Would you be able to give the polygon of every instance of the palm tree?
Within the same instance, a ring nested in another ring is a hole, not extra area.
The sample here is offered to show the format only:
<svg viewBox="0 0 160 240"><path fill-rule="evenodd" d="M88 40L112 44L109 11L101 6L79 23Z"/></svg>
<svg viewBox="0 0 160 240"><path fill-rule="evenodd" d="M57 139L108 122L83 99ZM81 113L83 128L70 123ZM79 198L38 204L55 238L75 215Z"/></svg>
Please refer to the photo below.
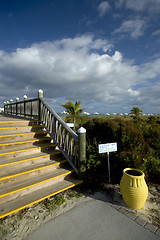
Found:
<svg viewBox="0 0 160 240"><path fill-rule="evenodd" d="M69 99L65 104L61 105L61 106L65 108L67 113L71 114L69 115L73 117L74 128L73 128L75 132L76 117L77 118L84 110L85 109L80 109L81 105L80 101L77 100L75 104L73 104Z"/></svg>
<svg viewBox="0 0 160 240"><path fill-rule="evenodd" d="M143 111L137 107L134 107L131 109L131 113L129 114L132 114L136 116L137 118Z"/></svg>

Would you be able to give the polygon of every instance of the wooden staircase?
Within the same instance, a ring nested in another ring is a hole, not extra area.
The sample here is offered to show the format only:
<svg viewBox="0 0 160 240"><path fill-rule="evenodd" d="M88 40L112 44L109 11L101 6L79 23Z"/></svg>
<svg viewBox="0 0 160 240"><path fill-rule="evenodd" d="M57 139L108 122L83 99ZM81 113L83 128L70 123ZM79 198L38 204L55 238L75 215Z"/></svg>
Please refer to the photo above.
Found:
<svg viewBox="0 0 160 240"><path fill-rule="evenodd" d="M2 218L13 213L61 192L83 182L79 180L73 170L63 156L38 120L28 120L23 118L13 117L6 115L0 115L0 218Z"/></svg>

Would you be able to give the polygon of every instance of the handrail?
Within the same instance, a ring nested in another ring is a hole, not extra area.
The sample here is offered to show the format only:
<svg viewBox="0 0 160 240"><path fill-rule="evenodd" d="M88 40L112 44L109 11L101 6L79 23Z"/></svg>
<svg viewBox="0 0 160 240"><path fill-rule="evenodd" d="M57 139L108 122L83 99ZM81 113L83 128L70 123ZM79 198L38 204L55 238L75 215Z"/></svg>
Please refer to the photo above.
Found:
<svg viewBox="0 0 160 240"><path fill-rule="evenodd" d="M40 114L39 118L42 124L45 128L55 143L68 161L77 174L78 172L78 162L77 153L78 139L78 135L70 128L67 125L59 116L48 104L43 98L39 98L40 104Z"/></svg>

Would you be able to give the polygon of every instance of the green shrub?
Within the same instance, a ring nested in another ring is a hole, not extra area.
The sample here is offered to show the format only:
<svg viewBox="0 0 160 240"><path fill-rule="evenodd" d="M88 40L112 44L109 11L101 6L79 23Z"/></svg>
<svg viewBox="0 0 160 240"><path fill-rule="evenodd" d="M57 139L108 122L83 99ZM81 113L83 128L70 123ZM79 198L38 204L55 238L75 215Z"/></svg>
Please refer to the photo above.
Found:
<svg viewBox="0 0 160 240"><path fill-rule="evenodd" d="M137 168L142 169L145 173L148 181L156 182L156 181L160 182L159 176L160 156L160 124L155 121L155 118L149 118L148 120L140 118L130 120L127 118L116 118L112 119L102 118L91 118L82 125L87 131L87 166L91 173L92 171L94 178L96 173L104 173L104 168L107 173L107 158L105 154L98 154L98 144L116 142L118 147L118 151L110 154L111 176L115 175L116 182L119 182L124 168L129 167Z"/></svg>

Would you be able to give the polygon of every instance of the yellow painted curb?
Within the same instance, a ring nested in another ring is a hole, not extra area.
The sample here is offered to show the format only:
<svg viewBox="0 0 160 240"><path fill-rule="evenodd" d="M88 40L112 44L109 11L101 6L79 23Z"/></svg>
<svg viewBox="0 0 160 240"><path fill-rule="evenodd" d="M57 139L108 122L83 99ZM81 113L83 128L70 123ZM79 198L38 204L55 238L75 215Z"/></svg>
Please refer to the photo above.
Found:
<svg viewBox="0 0 160 240"><path fill-rule="evenodd" d="M77 185L83 183L83 181L81 180L77 182L66 187L59 190L55 191L52 193L45 196L34 201L28 203L24 205L20 206L5 213L1 214L0 213L0 218L6 217L7 216L11 214L21 210L34 204L44 200L47 198L48 198L57 194L64 191Z"/></svg>

